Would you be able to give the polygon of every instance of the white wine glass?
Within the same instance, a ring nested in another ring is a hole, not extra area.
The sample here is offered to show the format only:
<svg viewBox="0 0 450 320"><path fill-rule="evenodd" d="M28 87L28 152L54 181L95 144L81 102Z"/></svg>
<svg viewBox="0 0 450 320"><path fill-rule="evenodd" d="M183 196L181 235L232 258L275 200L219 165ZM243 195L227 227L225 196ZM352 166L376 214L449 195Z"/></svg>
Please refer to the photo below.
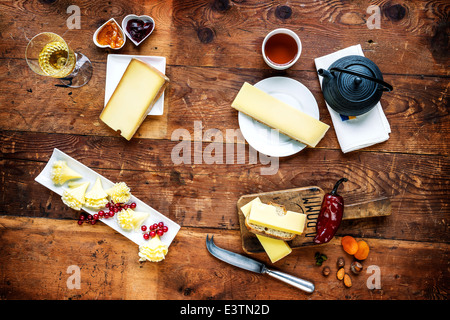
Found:
<svg viewBox="0 0 450 320"><path fill-rule="evenodd" d="M25 52L26 60L30 68L36 73L40 75L47 76L55 78L59 78L65 87L78 88L88 83L93 73L93 68L89 59L83 54L72 50L61 36L50 32L44 32L38 34L31 39L28 44Z"/></svg>

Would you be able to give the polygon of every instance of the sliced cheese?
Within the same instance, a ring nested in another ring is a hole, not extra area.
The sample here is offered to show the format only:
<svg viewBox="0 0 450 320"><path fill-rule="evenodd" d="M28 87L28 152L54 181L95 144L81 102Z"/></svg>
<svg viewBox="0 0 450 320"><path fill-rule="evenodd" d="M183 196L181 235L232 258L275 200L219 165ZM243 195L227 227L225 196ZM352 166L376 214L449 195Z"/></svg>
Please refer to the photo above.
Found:
<svg viewBox="0 0 450 320"><path fill-rule="evenodd" d="M250 223L265 227L275 229L300 235L302 234L305 226L306 216L305 214L295 212L291 211L287 211L285 215L279 215L275 207L270 205L255 202L252 206L250 211L249 218L249 223Z"/></svg>
<svg viewBox="0 0 450 320"><path fill-rule="evenodd" d="M232 104L232 107L239 111L272 128L277 129L284 134L311 147L315 147L324 136L329 128L328 125L301 111L277 99L265 92L245 82Z"/></svg>
<svg viewBox="0 0 450 320"><path fill-rule="evenodd" d="M166 76L153 67L137 59L133 58L130 62L114 92L101 114L100 119L111 128L116 131L120 130L120 134L129 141L131 139L149 112L164 90L169 80Z"/></svg>
<svg viewBox="0 0 450 320"><path fill-rule="evenodd" d="M274 263L278 261L288 255L293 251L285 241L267 237L259 235L256 235L268 256L272 263Z"/></svg>
<svg viewBox="0 0 450 320"><path fill-rule="evenodd" d="M286 242L282 240L267 237L259 235L255 235L260 242L272 263L274 263L285 257L293 251ZM260 204L262 203L259 197L257 197L245 205L241 207L241 211L242 211L245 217L250 213L253 204L257 203Z"/></svg>

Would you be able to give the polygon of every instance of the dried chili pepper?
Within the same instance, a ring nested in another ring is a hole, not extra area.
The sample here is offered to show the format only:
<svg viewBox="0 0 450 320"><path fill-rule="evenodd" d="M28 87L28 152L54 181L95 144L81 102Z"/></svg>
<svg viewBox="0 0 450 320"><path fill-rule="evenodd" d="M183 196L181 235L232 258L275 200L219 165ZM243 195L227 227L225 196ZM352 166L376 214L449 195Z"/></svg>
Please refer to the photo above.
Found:
<svg viewBox="0 0 450 320"><path fill-rule="evenodd" d="M325 194L322 203L321 208L316 226L316 235L314 239L314 243L321 244L329 242L334 236L341 222L344 210L344 201L342 197L337 194L337 190L340 184L345 181L349 181L345 178L343 178L337 181L333 189L330 193Z"/></svg>

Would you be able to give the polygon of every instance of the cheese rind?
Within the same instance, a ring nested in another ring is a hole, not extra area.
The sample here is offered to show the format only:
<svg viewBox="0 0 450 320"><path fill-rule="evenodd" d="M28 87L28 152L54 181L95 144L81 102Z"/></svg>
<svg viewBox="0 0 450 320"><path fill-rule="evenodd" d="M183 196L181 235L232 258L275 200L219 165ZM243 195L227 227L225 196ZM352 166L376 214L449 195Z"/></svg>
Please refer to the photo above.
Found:
<svg viewBox="0 0 450 320"><path fill-rule="evenodd" d="M265 92L245 82L233 102L232 107L239 111L272 128L277 129L282 133L294 139L311 147L315 147L324 136L329 128L328 125L301 111L279 100Z"/></svg>
<svg viewBox="0 0 450 320"><path fill-rule="evenodd" d="M249 223L250 223L265 227L279 230L292 233L299 235L302 234L305 226L306 216L305 214L295 212L291 211L287 211L285 215L279 215L276 210L277 209L273 206L257 202L252 205L248 219Z"/></svg>
<svg viewBox="0 0 450 320"><path fill-rule="evenodd" d="M111 128L116 131L120 130L121 135L128 140L132 138L154 104L158 100L169 81L165 75L153 67L137 59L133 58L130 62L114 92L101 114L100 119Z"/></svg>

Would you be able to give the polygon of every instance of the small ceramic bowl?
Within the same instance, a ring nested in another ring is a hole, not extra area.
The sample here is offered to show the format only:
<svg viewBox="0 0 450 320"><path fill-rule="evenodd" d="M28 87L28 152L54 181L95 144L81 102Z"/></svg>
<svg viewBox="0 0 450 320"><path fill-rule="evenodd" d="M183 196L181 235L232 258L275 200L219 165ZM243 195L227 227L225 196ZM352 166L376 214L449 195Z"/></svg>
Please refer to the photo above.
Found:
<svg viewBox="0 0 450 320"><path fill-rule="evenodd" d="M122 28L128 38L137 46L139 46L146 39L151 35L155 28L155 23L154 19L149 16L145 15L138 16L133 14L132 14L125 16L122 22ZM126 27L129 20L131 20L132 19L136 19L141 20L145 22L152 22L153 26L148 35L147 35L139 42L135 41L128 32Z"/></svg>
<svg viewBox="0 0 450 320"><path fill-rule="evenodd" d="M121 49L125 44L126 40L126 36L123 30L114 18L111 18L111 19L107 21L101 26L96 30L93 36L93 41L96 46L100 48L110 48L116 50ZM118 28L121 32L122 33L123 43L120 47L114 48L113 48L109 45L100 45L97 40L97 36L100 31L107 23L111 22L112 21L116 24Z"/></svg>

